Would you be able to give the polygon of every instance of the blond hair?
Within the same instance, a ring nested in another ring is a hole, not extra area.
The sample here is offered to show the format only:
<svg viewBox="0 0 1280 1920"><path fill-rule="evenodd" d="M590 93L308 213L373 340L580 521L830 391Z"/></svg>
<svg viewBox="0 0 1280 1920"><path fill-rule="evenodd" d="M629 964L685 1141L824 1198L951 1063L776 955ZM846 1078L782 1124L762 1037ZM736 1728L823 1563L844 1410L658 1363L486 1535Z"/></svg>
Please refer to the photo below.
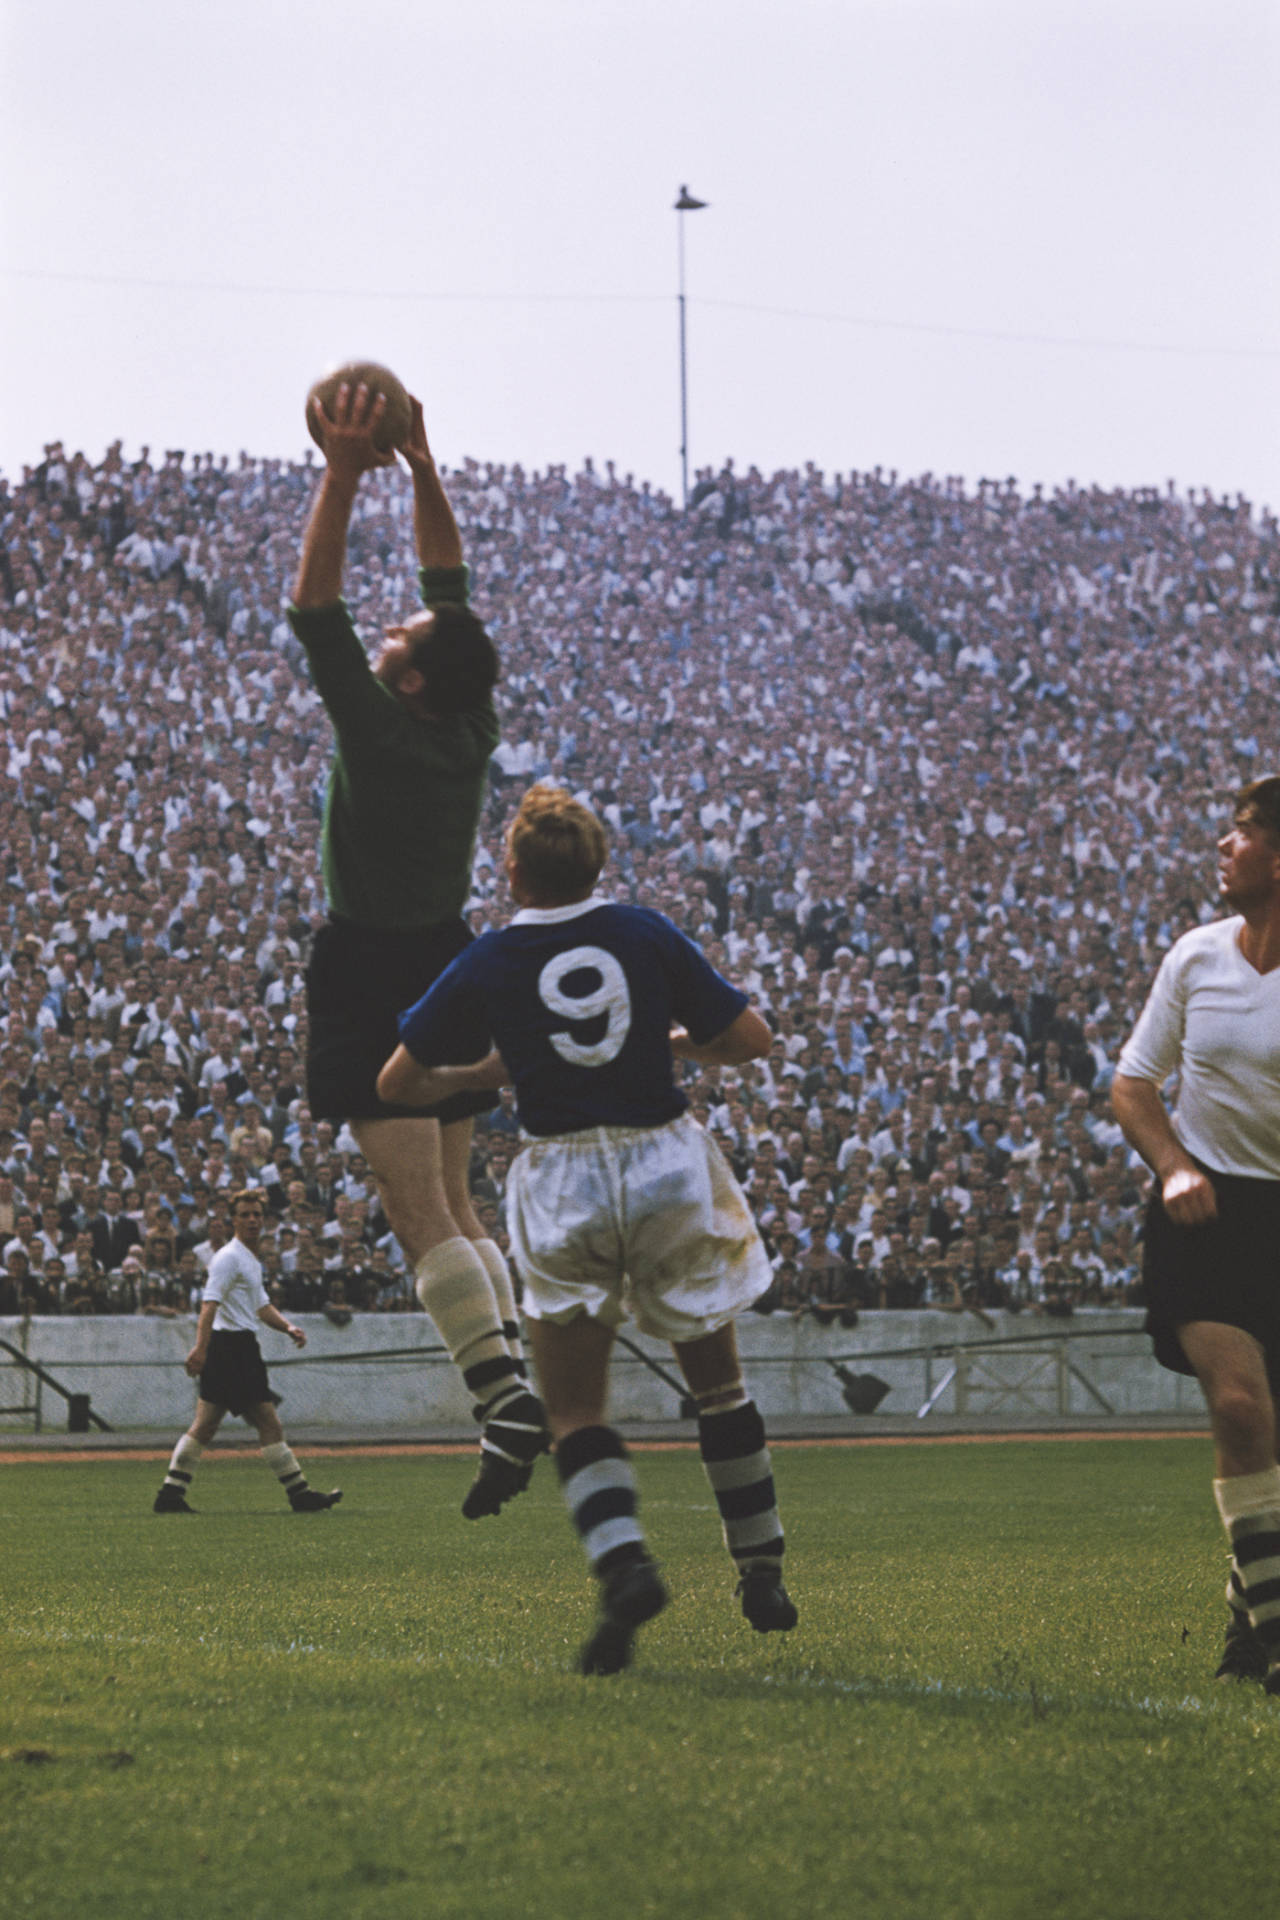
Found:
<svg viewBox="0 0 1280 1920"><path fill-rule="evenodd" d="M593 811L562 789L540 784L529 789L507 831L507 852L529 889L543 900L559 905L589 894L606 860L609 842L605 827Z"/></svg>

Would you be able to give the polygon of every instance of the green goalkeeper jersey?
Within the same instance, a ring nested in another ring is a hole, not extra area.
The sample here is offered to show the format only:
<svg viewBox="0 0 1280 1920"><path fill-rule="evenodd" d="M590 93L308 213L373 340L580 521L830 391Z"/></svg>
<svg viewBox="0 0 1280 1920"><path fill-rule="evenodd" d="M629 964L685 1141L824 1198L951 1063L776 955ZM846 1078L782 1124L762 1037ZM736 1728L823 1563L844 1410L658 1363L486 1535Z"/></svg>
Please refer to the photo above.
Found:
<svg viewBox="0 0 1280 1920"><path fill-rule="evenodd" d="M364 926L403 929L432 926L459 916L469 896L475 836L486 789L488 764L500 734L491 698L465 712L427 717L415 714L374 675L344 600L321 607L288 610L289 622L307 655L314 684L332 721L337 741L325 805L322 860L328 903L335 914ZM420 569L421 598L427 607L468 602L468 568Z"/></svg>

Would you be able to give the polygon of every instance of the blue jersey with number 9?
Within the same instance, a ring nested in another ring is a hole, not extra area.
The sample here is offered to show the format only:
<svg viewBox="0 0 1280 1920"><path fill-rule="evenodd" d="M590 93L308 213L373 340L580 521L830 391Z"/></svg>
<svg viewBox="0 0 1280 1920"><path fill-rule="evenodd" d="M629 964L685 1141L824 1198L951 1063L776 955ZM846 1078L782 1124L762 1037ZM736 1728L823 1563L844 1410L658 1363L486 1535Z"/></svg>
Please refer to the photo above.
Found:
<svg viewBox="0 0 1280 1920"><path fill-rule="evenodd" d="M483 935L451 964L420 1002L399 1018L400 1041L423 1066L471 1062L497 1046L515 1083L519 1119L529 1133L544 1136L604 1125L652 1127L676 1118L689 1104L674 1082L669 1036L672 1024L684 1025L695 1042L704 1043L725 1031L748 1005L747 996L724 979L669 919L654 910L593 899L566 907L522 910L505 929Z"/></svg>

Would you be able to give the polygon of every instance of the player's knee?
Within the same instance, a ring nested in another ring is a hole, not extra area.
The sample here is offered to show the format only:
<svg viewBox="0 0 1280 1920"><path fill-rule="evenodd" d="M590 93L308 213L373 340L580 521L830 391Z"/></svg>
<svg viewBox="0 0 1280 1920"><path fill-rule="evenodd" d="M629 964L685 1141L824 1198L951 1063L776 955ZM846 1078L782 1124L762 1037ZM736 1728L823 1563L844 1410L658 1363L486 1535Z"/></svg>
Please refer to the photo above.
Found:
<svg viewBox="0 0 1280 1920"><path fill-rule="evenodd" d="M388 1222L403 1244L407 1235L418 1239L425 1235L432 1240L451 1237L459 1231L442 1183L411 1175L382 1183L382 1201Z"/></svg>
<svg viewBox="0 0 1280 1920"><path fill-rule="evenodd" d="M1213 1415L1220 1431L1230 1436L1233 1441L1245 1443L1264 1439L1270 1431L1275 1416L1268 1395L1251 1382L1238 1379L1229 1379L1218 1384L1211 1397Z"/></svg>

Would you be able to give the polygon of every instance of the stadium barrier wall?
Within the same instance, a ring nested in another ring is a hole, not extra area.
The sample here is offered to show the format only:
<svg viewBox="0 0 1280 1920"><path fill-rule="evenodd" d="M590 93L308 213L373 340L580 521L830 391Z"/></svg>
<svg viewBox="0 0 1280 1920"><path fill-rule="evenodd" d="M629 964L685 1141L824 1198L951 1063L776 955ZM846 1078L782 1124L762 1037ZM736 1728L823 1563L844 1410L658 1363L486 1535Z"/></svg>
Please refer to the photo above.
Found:
<svg viewBox="0 0 1280 1920"><path fill-rule="evenodd" d="M871 1375L888 1387L878 1412L900 1419L915 1416L928 1401L938 1415L1063 1417L1204 1415L1197 1384L1155 1365L1138 1310L1095 1309L1062 1320L1020 1313L866 1312L853 1329L748 1313L739 1323L739 1342L750 1386L767 1420L851 1417L845 1395L850 1376ZM284 1337L264 1330L262 1343L287 1428L378 1430L469 1437L475 1432L466 1391L426 1315L355 1315L341 1328L320 1315L296 1316L308 1335L306 1352L297 1355ZM117 1432L180 1429L191 1420L195 1390L182 1365L194 1337L194 1315L173 1319L138 1317L0 1319L0 1333L73 1393L90 1395L92 1408ZM611 1413L619 1421L668 1423L681 1417L676 1370L669 1349L626 1328L613 1365ZM66 1427L64 1402L0 1353L0 1433L39 1424L48 1432ZM661 1379L641 1354L671 1378Z"/></svg>

